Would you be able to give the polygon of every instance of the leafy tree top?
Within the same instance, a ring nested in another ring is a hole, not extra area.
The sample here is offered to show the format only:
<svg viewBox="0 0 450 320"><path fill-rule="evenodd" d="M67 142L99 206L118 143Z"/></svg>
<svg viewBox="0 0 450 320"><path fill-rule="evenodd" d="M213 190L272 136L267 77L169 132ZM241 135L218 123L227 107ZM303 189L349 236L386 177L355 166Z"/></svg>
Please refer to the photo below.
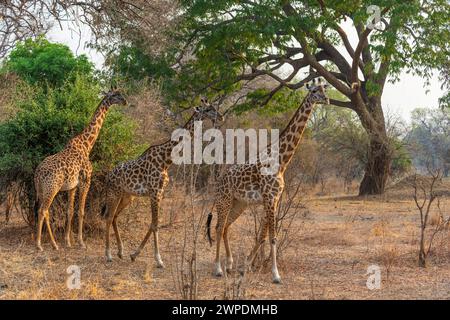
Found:
<svg viewBox="0 0 450 320"><path fill-rule="evenodd" d="M8 57L3 68L7 71L15 73L24 80L31 84L47 85L53 88L60 87L67 81L74 81L76 73L88 76L92 76L94 68L92 64L85 55L75 57L68 46L56 43L51 43L43 37L36 38L36 40L28 39L23 42L18 44Z"/></svg>
<svg viewBox="0 0 450 320"><path fill-rule="evenodd" d="M262 100L266 102L283 88L297 89L313 77L322 76L353 103L333 101L335 105L356 109L361 112L365 111L361 105L381 96L387 78L396 79L402 70L406 69L428 79L435 70L448 63L450 54L450 31L448 24L450 5L446 0L413 0L409 1L387 0L302 0L269 0L263 1L241 0L181 0L184 22L182 36L182 47L194 49L195 57L185 67L185 86L193 90L228 88L241 81L251 80L262 75L269 75L280 84ZM353 45L341 24L351 20L359 41ZM373 13L372 6L378 6L381 21L372 28L370 24ZM301 68L310 67L309 75L299 80ZM202 81L198 86L193 87L190 75ZM283 67L291 71L282 77L279 72ZM355 83L360 90L354 90Z"/></svg>

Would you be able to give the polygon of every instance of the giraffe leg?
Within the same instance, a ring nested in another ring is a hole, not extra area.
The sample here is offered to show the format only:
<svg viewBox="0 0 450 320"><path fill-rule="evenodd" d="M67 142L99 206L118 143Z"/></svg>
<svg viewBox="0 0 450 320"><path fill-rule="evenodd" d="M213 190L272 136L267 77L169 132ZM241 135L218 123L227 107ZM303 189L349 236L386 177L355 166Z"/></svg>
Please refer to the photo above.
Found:
<svg viewBox="0 0 450 320"><path fill-rule="evenodd" d="M138 248L134 253L130 255L131 260L134 261L140 253L144 247L149 238L154 231L154 228L153 223L151 223L147 232L143 240Z"/></svg>
<svg viewBox="0 0 450 320"><path fill-rule="evenodd" d="M41 239L42 231L44 220L44 214L42 208L39 208L38 216L37 231L36 242L36 246L39 251L43 251L43 249L41 243Z"/></svg>
<svg viewBox="0 0 450 320"><path fill-rule="evenodd" d="M50 223L49 216L49 211L48 209L44 211L44 216L48 233L50 237L51 243L53 247L55 250L59 250L58 244L57 246L54 236L53 235L53 234Z"/></svg>
<svg viewBox="0 0 450 320"><path fill-rule="evenodd" d="M110 246L110 230L114 220L118 206L121 200L121 197L116 198L110 197L107 201L107 210L105 232L105 253L107 260L107 262L111 262L112 258Z"/></svg>
<svg viewBox="0 0 450 320"><path fill-rule="evenodd" d="M57 192L43 192L38 191L40 186L36 185L37 195L37 199L39 199L38 218L37 229L36 246L39 251L43 251L42 244L41 246L42 231L44 220L46 223L47 227L52 243L53 247L58 251L58 246L56 245L50 225L49 218L49 209Z"/></svg>
<svg viewBox="0 0 450 320"><path fill-rule="evenodd" d="M221 220L221 222L217 222L216 229L216 240L217 238L216 249L215 268L215 272L214 272L217 277L219 277L223 276L223 271L221 266L220 257L220 246L224 231L224 224Z"/></svg>
<svg viewBox="0 0 450 320"><path fill-rule="evenodd" d="M158 234L159 214L160 200L155 200L152 204L152 223L154 226L154 255L156 263L158 268L164 268L164 264L161 258L161 256L159 250L159 238Z"/></svg>
<svg viewBox="0 0 450 320"><path fill-rule="evenodd" d="M151 203L152 211L152 221L150 226L143 240L137 250L130 256L132 261L134 261L143 249L145 246L152 233L154 234L154 244L155 248L154 249L155 259L157 263L157 268L163 268L164 266L159 252L158 233L158 229L159 207L159 202L157 197L156 199L152 199Z"/></svg>
<svg viewBox="0 0 450 320"><path fill-rule="evenodd" d="M123 259L123 243L118 229L117 222L117 216L118 218L117 214L113 219L112 223L114 232L116 237L116 240L118 248L118 252L117 254L120 259Z"/></svg>
<svg viewBox="0 0 450 320"><path fill-rule="evenodd" d="M86 249L86 246L83 240L83 223L84 219L85 209L86 198L90 187L90 183L91 179L90 173L89 171L86 175L85 180L80 187L79 198L79 214L78 235L78 242L81 248Z"/></svg>
<svg viewBox="0 0 450 320"><path fill-rule="evenodd" d="M229 242L229 238L228 234L229 228L234 221L240 216L245 209L246 206L245 203L235 200L228 216L227 221L227 222L224 228L223 237L226 254L227 259L226 262L226 269L227 271L231 271L233 267L233 259L231 250Z"/></svg>
<svg viewBox="0 0 450 320"><path fill-rule="evenodd" d="M65 237L66 245L67 247L71 247L71 228L74 211L74 202L76 190L76 188L73 189L68 191L68 201L67 220L66 224Z"/></svg>
<svg viewBox="0 0 450 320"><path fill-rule="evenodd" d="M123 244L117 224L117 219L120 214L123 210L125 208L128 206L132 199L132 197L128 195L124 195L121 199L117 209L116 210L112 223L114 231L116 237L116 241L118 246L118 257L123 260Z"/></svg>
<svg viewBox="0 0 450 320"><path fill-rule="evenodd" d="M227 221L226 222L231 206L231 199L224 199L217 204L217 213L216 236L216 249L215 266L215 270L214 272L215 276L219 277L223 276L223 273L220 260L220 251L221 241L223 237L224 233L224 229Z"/></svg>
<svg viewBox="0 0 450 320"><path fill-rule="evenodd" d="M277 257L276 259L277 254L276 241L277 241L275 231L275 214L277 207L277 200L272 200L266 204L265 203L267 215L267 222L269 229L269 236L271 243L271 247L272 269L272 273L273 283L281 283L281 278L278 271L277 264Z"/></svg>
<svg viewBox="0 0 450 320"><path fill-rule="evenodd" d="M223 237L224 244L225 248L226 256L226 271L231 271L233 267L233 259L231 250L229 242L228 233L230 225L227 223L228 224L224 226Z"/></svg>

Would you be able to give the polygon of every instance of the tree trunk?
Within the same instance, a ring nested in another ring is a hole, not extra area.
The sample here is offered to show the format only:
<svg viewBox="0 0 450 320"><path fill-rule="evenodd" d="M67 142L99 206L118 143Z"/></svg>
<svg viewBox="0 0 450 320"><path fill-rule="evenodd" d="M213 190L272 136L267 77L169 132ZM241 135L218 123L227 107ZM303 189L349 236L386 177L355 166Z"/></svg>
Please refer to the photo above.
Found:
<svg viewBox="0 0 450 320"><path fill-rule="evenodd" d="M391 162L391 154L389 145L387 141L380 141L380 139L371 137L369 146L367 162L364 176L359 189L359 195L367 195L380 194L384 193L386 183L389 175Z"/></svg>
<svg viewBox="0 0 450 320"><path fill-rule="evenodd" d="M427 256L425 250L425 230L423 225L422 224L421 229L420 245L419 252L419 259L418 261L419 267L425 268L426 266L426 260Z"/></svg>
<svg viewBox="0 0 450 320"><path fill-rule="evenodd" d="M359 118L369 137L369 144L367 154L366 164L364 176L359 189L359 195L372 195L384 193L387 180L390 172L390 168L392 160L392 151L387 134L384 116L381 104L381 97L370 99L365 103L360 100L355 102L359 103L358 109L363 111L358 112Z"/></svg>

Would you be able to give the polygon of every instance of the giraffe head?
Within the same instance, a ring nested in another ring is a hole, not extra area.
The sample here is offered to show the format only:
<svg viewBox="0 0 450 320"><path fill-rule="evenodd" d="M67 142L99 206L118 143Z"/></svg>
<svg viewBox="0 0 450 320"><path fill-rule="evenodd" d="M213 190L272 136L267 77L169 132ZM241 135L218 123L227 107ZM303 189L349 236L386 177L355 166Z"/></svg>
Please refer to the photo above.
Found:
<svg viewBox="0 0 450 320"><path fill-rule="evenodd" d="M199 120L210 119L214 124L218 121L223 121L224 119L223 115L211 104L208 101L205 97L201 97L201 105L197 107L194 108L194 116L195 120Z"/></svg>
<svg viewBox="0 0 450 320"><path fill-rule="evenodd" d="M306 87L309 92L308 94L309 96L309 101L312 103L325 104L329 104L329 99L326 94L326 88L328 88L328 84L321 82L323 81L319 78L317 81L313 80L311 84L306 84Z"/></svg>
<svg viewBox="0 0 450 320"><path fill-rule="evenodd" d="M110 106L115 104L122 105L127 105L127 101L123 95L117 88L118 87L112 87L108 92L104 93L103 102L103 103L109 107Z"/></svg>

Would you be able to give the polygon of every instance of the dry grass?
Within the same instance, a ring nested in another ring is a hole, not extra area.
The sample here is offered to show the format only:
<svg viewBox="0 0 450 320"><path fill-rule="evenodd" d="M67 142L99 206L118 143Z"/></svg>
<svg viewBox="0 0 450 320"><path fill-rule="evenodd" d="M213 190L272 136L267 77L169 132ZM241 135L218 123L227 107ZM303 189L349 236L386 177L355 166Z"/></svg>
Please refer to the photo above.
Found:
<svg viewBox="0 0 450 320"><path fill-rule="evenodd" d="M430 254L428 268L418 268L417 263L419 225L418 216L408 188L393 188L383 197L331 196L316 197L313 193L302 200L309 212L307 217L299 215L293 223L293 232L290 246L286 248L278 267L284 282L280 285L271 284L270 268L247 273L243 289L236 286L240 278L234 273L226 280L212 277L214 250L201 235L197 245L198 299L218 299L238 297L239 291L247 299L450 299L450 230L446 230L437 236L434 247ZM4 216L0 213L0 299L180 299L173 273L178 257L174 251L183 245L185 227L191 213L186 209L181 190L167 192L163 205L160 237L161 253L167 269L157 269L154 264L151 240L136 262L116 258L109 264L105 261L103 239L92 235L87 240L88 250L62 248L60 252L53 252L47 238L44 242L44 253L36 253L30 230L14 212L10 224L5 226L3 222ZM146 231L149 223L149 207L147 201L138 201L120 220L120 227L124 240L126 253L131 253L138 245ZM246 214L235 223L231 231L231 241L236 263L240 264L253 243L253 221L250 214ZM380 290L368 290L366 286L368 265L379 264L382 274L382 285ZM80 265L82 286L80 290L68 290L66 286L67 275L66 270L69 265ZM450 209L450 197L444 194L440 205L444 211ZM441 188L448 190L450 183L448 179ZM59 234L57 241L63 245L63 237ZM169 217L176 217L170 224Z"/></svg>

